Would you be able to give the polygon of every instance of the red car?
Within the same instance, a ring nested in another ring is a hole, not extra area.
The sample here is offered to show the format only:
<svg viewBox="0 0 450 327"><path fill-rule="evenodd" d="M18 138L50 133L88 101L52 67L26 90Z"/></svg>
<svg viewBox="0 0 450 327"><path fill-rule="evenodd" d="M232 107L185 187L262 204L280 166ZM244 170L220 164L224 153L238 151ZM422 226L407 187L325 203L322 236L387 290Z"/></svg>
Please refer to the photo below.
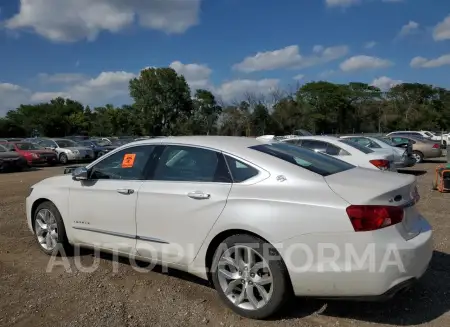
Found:
<svg viewBox="0 0 450 327"><path fill-rule="evenodd" d="M40 164L54 165L58 163L57 155L54 151L48 150L44 148L39 145L28 142L9 142L5 143L0 143L9 150L16 152L21 155L26 159L29 166Z"/></svg>

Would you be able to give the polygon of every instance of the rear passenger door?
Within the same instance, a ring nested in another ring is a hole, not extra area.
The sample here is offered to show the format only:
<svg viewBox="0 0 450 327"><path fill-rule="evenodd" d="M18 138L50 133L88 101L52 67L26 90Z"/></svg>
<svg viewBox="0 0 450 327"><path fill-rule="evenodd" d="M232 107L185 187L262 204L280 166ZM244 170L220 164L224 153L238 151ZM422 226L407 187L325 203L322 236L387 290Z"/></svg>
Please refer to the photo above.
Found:
<svg viewBox="0 0 450 327"><path fill-rule="evenodd" d="M232 181L223 153L214 150L185 145L166 145L163 149L150 174L139 190L136 210L137 250L140 255L150 258L155 258L164 263L175 263L186 265L193 261L208 233L224 209L232 185Z"/></svg>

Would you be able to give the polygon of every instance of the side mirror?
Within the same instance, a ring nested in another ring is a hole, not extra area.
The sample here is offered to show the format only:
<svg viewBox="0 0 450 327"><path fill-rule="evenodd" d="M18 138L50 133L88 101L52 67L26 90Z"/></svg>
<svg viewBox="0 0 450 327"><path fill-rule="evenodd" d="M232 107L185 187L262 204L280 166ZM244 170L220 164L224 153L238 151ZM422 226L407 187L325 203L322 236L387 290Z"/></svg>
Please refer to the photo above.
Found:
<svg viewBox="0 0 450 327"><path fill-rule="evenodd" d="M88 180L88 170L84 167L79 167L74 170L73 169L72 176L73 180L80 181L84 180Z"/></svg>

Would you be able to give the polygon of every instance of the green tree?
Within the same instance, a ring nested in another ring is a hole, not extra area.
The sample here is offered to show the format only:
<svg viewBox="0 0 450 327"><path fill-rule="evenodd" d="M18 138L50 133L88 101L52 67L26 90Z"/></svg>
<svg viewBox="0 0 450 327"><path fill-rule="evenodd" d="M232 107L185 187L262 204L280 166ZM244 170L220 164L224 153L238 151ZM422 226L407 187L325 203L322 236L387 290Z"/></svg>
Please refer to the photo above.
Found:
<svg viewBox="0 0 450 327"><path fill-rule="evenodd" d="M148 133L152 135L176 135L178 122L191 116L193 109L193 104L190 95L190 89L184 77L179 75L171 68L148 68L141 71L139 76L131 80L129 84L130 96L132 97L139 112L144 118L145 126Z"/></svg>

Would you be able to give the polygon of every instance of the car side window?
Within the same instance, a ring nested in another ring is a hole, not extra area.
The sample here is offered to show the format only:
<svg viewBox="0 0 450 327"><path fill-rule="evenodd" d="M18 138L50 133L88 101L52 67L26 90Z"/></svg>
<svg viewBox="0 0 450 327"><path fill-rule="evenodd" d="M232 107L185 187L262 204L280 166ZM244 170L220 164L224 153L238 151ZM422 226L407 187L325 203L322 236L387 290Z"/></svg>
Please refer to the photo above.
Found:
<svg viewBox="0 0 450 327"><path fill-rule="evenodd" d="M318 152L325 152L327 148L327 143L321 141L311 140L302 140L302 142L301 146Z"/></svg>
<svg viewBox="0 0 450 327"><path fill-rule="evenodd" d="M240 183L245 181L259 174L259 171L255 168L248 165L236 159L229 156L225 155L225 157L228 167L230 170L233 180L234 183Z"/></svg>
<svg viewBox="0 0 450 327"><path fill-rule="evenodd" d="M212 150L195 147L187 146L170 145L165 147L158 160L152 179L155 180L165 181L196 182L226 182L230 183L231 179L222 154Z"/></svg>
<svg viewBox="0 0 450 327"><path fill-rule="evenodd" d="M9 151L15 151L14 145L12 144L3 144L4 147Z"/></svg>
<svg viewBox="0 0 450 327"><path fill-rule="evenodd" d="M283 142L291 144L296 145L300 142L299 141L295 139L290 139L283 141Z"/></svg>
<svg viewBox="0 0 450 327"><path fill-rule="evenodd" d="M90 170L90 179L95 179L102 180L100 179L119 180L145 180L145 169L150 158L155 148L153 145L142 145L144 146L139 146L127 148L108 156L93 166Z"/></svg>
<svg viewBox="0 0 450 327"><path fill-rule="evenodd" d="M44 147L56 147L56 145L53 141L47 140L43 140L37 143Z"/></svg>
<svg viewBox="0 0 450 327"><path fill-rule="evenodd" d="M327 144L327 148L325 152L326 154L335 156L350 155L346 150L342 149L339 147L329 143Z"/></svg>

